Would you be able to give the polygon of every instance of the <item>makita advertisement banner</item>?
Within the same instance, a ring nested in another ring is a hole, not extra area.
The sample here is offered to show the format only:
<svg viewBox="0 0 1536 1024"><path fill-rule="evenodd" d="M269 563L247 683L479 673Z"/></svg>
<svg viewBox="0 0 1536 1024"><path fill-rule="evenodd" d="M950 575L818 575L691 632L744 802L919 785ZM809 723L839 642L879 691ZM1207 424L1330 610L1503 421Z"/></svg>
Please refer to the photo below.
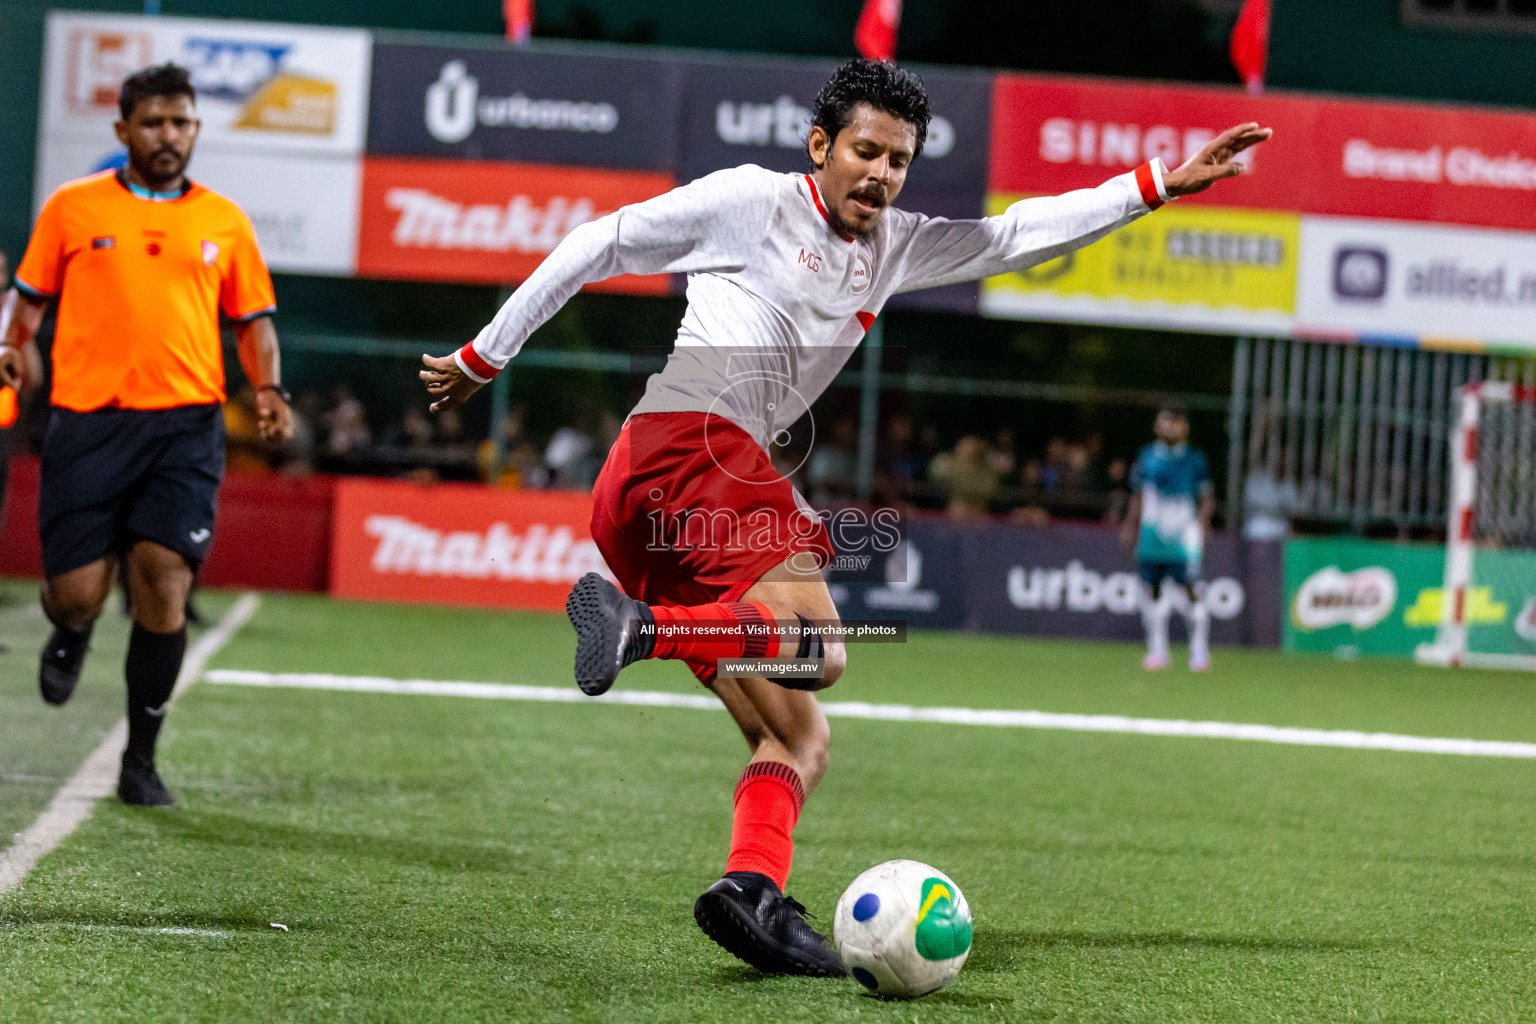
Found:
<svg viewBox="0 0 1536 1024"><path fill-rule="evenodd" d="M498 284L523 281L572 229L624 206L659 195L674 186L670 175L648 171L622 171L483 161L458 161L368 157L364 163L357 266L360 276ZM625 275L592 285L590 290L667 295L671 285L669 276L640 277Z"/></svg>
<svg viewBox="0 0 1536 1024"><path fill-rule="evenodd" d="M339 597L399 602L562 610L571 587L587 571L608 572L588 530L592 502L589 495L557 492L516 492L469 485L442 484L427 488L407 483L345 478L336 485L329 591Z"/></svg>
<svg viewBox="0 0 1536 1024"><path fill-rule="evenodd" d="M431 157L669 171L674 167L682 66L674 61L613 56L608 53L555 53L490 44L484 47L380 44L375 44L367 150L374 155Z"/></svg>

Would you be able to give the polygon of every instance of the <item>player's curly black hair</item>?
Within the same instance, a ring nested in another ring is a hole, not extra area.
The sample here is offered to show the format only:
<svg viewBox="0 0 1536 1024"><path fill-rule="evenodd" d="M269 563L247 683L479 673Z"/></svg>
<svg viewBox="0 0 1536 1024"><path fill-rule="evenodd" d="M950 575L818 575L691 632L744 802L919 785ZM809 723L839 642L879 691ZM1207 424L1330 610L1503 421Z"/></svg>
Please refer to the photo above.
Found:
<svg viewBox="0 0 1536 1024"><path fill-rule="evenodd" d="M186 96L195 102L196 96L189 70L170 61L161 65L149 67L134 73L124 80L119 93L119 108L122 119L126 121L140 102L151 97L162 97Z"/></svg>
<svg viewBox="0 0 1536 1024"><path fill-rule="evenodd" d="M930 101L921 80L914 73L888 62L861 58L848 61L840 66L820 91L813 102L811 124L822 128L832 140L851 122L853 107L862 102L909 123L914 127L916 139L915 156L922 152L931 115Z"/></svg>

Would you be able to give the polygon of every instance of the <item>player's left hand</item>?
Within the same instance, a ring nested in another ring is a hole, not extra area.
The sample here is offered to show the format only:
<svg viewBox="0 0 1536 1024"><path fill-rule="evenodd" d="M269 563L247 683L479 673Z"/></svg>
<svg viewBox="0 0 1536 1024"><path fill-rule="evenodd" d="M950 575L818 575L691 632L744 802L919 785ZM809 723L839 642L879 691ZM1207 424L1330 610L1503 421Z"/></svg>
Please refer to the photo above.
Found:
<svg viewBox="0 0 1536 1024"><path fill-rule="evenodd" d="M419 377L426 385L429 394L434 400L430 407L431 412L440 412L462 404L483 385L462 372L453 356L439 357L423 355L423 363L426 368L419 373Z"/></svg>
<svg viewBox="0 0 1536 1024"><path fill-rule="evenodd" d="M1177 169L1164 174L1164 187L1170 196L1188 195L1205 190L1217 181L1245 173L1246 167L1234 159L1238 154L1272 137L1272 129L1260 127L1257 123L1250 122L1233 127L1219 135Z"/></svg>
<svg viewBox="0 0 1536 1024"><path fill-rule="evenodd" d="M256 393L256 403L258 418L258 433L263 440L286 441L292 437L294 433L292 411L279 393L269 388Z"/></svg>

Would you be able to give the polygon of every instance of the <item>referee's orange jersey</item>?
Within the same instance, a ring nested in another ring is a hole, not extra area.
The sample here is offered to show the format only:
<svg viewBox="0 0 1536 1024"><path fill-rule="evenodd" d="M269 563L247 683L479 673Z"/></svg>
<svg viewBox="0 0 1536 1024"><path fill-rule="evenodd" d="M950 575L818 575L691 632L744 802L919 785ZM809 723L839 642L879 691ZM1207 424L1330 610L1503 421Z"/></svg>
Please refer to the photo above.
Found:
<svg viewBox="0 0 1536 1024"><path fill-rule="evenodd" d="M53 350L52 405L83 412L107 407L151 410L223 402L226 396L218 313L242 321L272 312L275 304L271 278L259 252L251 222L232 201L195 183L179 198L163 200L139 198L110 171L62 185L46 202L15 276L18 288L35 296L60 298Z"/></svg>

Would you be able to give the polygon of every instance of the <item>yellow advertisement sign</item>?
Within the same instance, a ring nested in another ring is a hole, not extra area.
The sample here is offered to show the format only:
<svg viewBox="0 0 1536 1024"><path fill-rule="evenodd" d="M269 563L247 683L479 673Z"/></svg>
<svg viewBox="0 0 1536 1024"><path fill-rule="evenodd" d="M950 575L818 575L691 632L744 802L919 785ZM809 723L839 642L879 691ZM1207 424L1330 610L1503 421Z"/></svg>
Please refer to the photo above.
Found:
<svg viewBox="0 0 1536 1024"><path fill-rule="evenodd" d="M1301 218L1295 214L1181 205L1174 202L1081 250L1024 271L989 279L982 284L982 312L995 316L1105 322L1213 330L1288 330L1294 321ZM995 193L988 197L988 214L998 214L1023 196Z"/></svg>

